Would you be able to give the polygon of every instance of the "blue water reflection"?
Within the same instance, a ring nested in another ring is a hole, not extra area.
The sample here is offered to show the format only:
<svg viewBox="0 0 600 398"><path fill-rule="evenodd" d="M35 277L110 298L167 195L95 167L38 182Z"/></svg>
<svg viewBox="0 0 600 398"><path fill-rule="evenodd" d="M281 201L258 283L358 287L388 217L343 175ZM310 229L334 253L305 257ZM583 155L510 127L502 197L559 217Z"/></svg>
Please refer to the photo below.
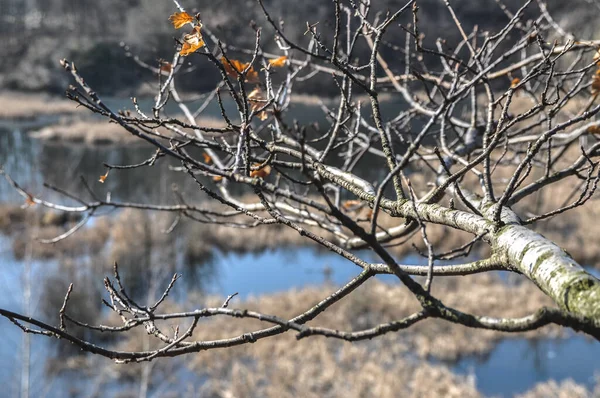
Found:
<svg viewBox="0 0 600 398"><path fill-rule="evenodd" d="M588 389L592 390L595 383L595 376L600 376L600 343L582 335L575 335L566 339L544 339L540 340L508 339L500 342L492 352L484 358L469 358L461 360L454 368L457 373L468 374L474 374L478 390L487 395L500 396L510 396L531 389L535 384L553 379L559 381L566 379L572 379L579 384L585 385Z"/></svg>
<svg viewBox="0 0 600 398"><path fill-rule="evenodd" d="M266 294L288 290L292 288L298 288L309 285L317 285L326 282L331 282L337 285L343 284L360 273L361 269L355 265L337 255L308 248L296 248L298 249L274 250L268 250L259 254L255 253L240 254L232 253L217 253L214 257L214 268L217 275L214 282L208 288L210 292L227 295L238 292L242 298L252 295Z"/></svg>

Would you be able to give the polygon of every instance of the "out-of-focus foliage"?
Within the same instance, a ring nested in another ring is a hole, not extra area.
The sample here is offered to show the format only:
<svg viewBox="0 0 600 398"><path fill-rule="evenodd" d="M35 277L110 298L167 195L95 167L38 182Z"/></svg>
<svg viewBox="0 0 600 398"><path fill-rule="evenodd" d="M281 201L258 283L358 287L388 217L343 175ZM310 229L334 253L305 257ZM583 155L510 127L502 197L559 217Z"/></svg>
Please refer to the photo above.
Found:
<svg viewBox="0 0 600 398"><path fill-rule="evenodd" d="M173 31L173 25L164 17L177 11L168 0L0 0L0 85L8 89L62 91L67 84L67 77L58 66L58 60L65 57L72 59L91 84L110 94L116 94L118 90L136 90L140 82L141 72L125 55L127 51L113 44L123 41L132 53L141 56L145 61L158 64L159 59L171 59L179 33ZM253 48L254 35L250 26L251 21L262 21L259 8L254 0L185 0L183 4L193 16L199 9L205 27L218 33L219 37L228 40L242 48ZM304 36L307 23L316 24L324 38L334 29L326 22L332 20L333 10L332 3L315 0L300 2L266 0L265 4L272 14L286 20L284 30L291 39L300 43L309 39ZM420 26L427 26L426 43L432 44L437 37L443 34L447 46L458 40L459 34L440 0L421 0L419 18ZM564 1L550 0L549 11L564 27L573 29L584 38L593 37L595 24L586 22L593 14L585 11L597 6L585 0ZM486 19L488 26L503 26L508 18L493 0L462 0L453 5L469 31L477 21ZM218 75L208 62L198 65L197 73L181 82L190 90L208 89ZM306 91L324 90L317 79L310 79L299 90ZM382 11L405 3L400 0L381 0L378 6ZM507 7L514 12L523 2L519 0L505 0ZM275 47L272 32L263 32L263 42ZM404 34L399 27L393 27L400 35ZM411 21L407 19L400 22L407 25ZM198 79L198 74L207 78Z"/></svg>

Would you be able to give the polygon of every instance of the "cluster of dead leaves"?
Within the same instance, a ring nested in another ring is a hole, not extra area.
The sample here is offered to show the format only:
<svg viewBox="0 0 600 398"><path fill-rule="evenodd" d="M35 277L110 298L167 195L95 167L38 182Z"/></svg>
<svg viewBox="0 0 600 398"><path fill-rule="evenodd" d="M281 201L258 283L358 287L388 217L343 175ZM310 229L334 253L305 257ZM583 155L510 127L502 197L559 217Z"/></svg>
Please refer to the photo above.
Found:
<svg viewBox="0 0 600 398"><path fill-rule="evenodd" d="M244 63L238 60L222 57L221 61L227 74L231 77L237 79L239 75L246 71L245 76L245 82L252 83L257 83L259 79L258 73L250 63ZM268 61L268 67L280 68L285 66L287 61L287 56L282 56Z"/></svg>
<svg viewBox="0 0 600 398"><path fill-rule="evenodd" d="M181 12L171 15L169 19L177 30L188 24L192 25L193 27L192 31L184 36L182 47L180 51L180 56L187 56L195 52L200 48L204 47L205 43L202 37L201 30L202 25L198 17L194 18L186 12Z"/></svg>
<svg viewBox="0 0 600 398"><path fill-rule="evenodd" d="M185 11L172 14L169 18L175 29L179 29L188 24L192 26L192 31L184 36L182 47L180 51L180 56L187 56L195 52L205 45L201 32L202 25L198 16L193 17ZM222 57L221 61L226 72L229 76L237 79L240 75L244 74L245 82L252 83L259 83L259 74L250 63L244 63L238 60ZM268 116L265 110L258 112L264 105L265 101L261 88L257 86L248 96L252 111L257 113L259 120L265 120ZM250 173L250 177L255 177L266 178L271 172L271 166L267 165L254 164ZM285 66L287 62L287 56L282 56L268 61L268 67L280 68ZM160 72L170 73L172 69L171 65L167 63L160 68ZM211 163L212 159L207 153L203 154L205 163ZM106 174L100 177L99 181L104 183L108 175L108 170ZM213 179L216 182L222 181L223 176L214 176Z"/></svg>
<svg viewBox="0 0 600 398"><path fill-rule="evenodd" d="M193 17L186 12L173 13L169 18L175 29L179 29L188 24L192 26L192 31L184 36L182 47L180 51L180 56L187 56L195 52L199 49L206 46L201 33L202 24L199 19L199 16ZM222 57L221 61L228 75L232 77L236 78L245 71L245 81L251 83L255 83L259 82L258 73L249 63L243 63L237 60ZM269 60L269 67L284 67L287 61L287 56L283 56Z"/></svg>
<svg viewBox="0 0 600 398"><path fill-rule="evenodd" d="M259 83L259 78L258 73L250 63L244 63L238 60L222 57L221 61L226 72L230 77L237 78L245 72L245 82L250 83ZM247 97L251 105L251 111L256 112L264 106L266 100L260 87L256 86L248 95ZM287 61L287 56L282 56L276 59L272 59L268 62L270 67L284 67ZM266 120L268 117L267 111L263 110L257 113L258 118L262 121Z"/></svg>

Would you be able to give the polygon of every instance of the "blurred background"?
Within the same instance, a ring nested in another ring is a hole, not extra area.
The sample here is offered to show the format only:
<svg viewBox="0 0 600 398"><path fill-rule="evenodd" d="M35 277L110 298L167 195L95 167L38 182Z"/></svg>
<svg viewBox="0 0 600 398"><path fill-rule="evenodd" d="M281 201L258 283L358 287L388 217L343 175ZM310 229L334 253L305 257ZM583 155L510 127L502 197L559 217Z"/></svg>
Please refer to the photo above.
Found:
<svg viewBox="0 0 600 398"><path fill-rule="evenodd" d="M298 342L290 335L264 340L247 347L201 353L139 365L117 365L105 359L83 354L65 343L43 337L26 335L5 319L0 319L0 380L7 396L60 397L199 396L204 397L301 396L482 396L569 397L600 396L600 343L555 327L518 335L478 332L434 321L372 341L350 344L320 339ZM86 184L98 195L118 200L155 204L175 204L175 191L191 203L207 203L187 175L173 170L168 160L150 168L110 173L104 185L97 180L106 171L102 163L131 164L146 160L154 150L132 139L126 133L76 107L61 94L72 81L57 62L64 57L74 62L80 73L113 109L132 109L131 96L138 96L142 109L151 109L157 78L133 61L134 56L153 66L172 58L176 35L167 17L177 10L169 0L0 0L0 166L28 191L65 204L77 203L43 186L49 184L90 199ZM0 307L38 317L55 325L69 283L75 283L69 313L87 323L112 322L111 314L102 304L102 277L112 275L112 264L117 261L129 292L144 305L158 298L175 272L183 275L166 304L169 310L187 310L220 304L228 294L239 293L232 306L292 317L359 273L353 264L311 245L288 230L266 227L248 232L184 221L174 226L175 216L131 210L102 211L75 235L54 245L41 244L38 238L54 238L80 221L80 217L28 205L2 178L0 188ZM460 303L462 308L500 315L519 315L549 302L533 285L499 271L490 275L436 280L436 293L449 303ZM390 278L379 278L323 316L322 324L348 330L369 327L400 316L415 306L408 294ZM244 48L255 45L251 22L266 26L255 1L234 0L210 1L182 1L190 13L200 11L205 27L225 42ZM332 4L318 0L300 2L264 0L271 14L283 18L288 37L303 42L307 23L319 22L319 29L325 36L331 29ZM566 247L596 275L600 249L594 242L594 217L574 211L555 233L563 237ZM547 8L562 27L582 39L595 38L600 7L594 0L550 1ZM303 95L285 117L304 123L327 124L316 95L323 101L337 93L337 87L317 76L294 88ZM480 30L498 31L507 21L506 16L494 0L456 0L455 8L468 31L478 24ZM421 29L430 43L443 36L450 45L460 37L440 0L419 1ZM180 77L177 84L185 94L212 91L218 76L209 63L189 61L192 71ZM122 338L71 329L99 344L126 350L151 348L153 343L143 332ZM252 329L256 324L216 319L201 325L204 338L231 337ZM420 264L427 262L409 247L394 252L403 263ZM218 107L213 102L202 115L204 123L220 124ZM401 100L391 95L383 104L384 114L403 105ZM378 10L401 7L403 1L379 1ZM272 32L264 30L264 49L275 49ZM402 68L394 49L384 47L384 52ZM503 3L514 12L523 1L509 0ZM167 114L177 115L175 107L167 107Z"/></svg>
<svg viewBox="0 0 600 398"><path fill-rule="evenodd" d="M123 45L149 63L171 59L175 34L165 17L175 12L171 1L161 0L0 0L0 34L2 38L0 45L0 84L3 88L17 90L63 92L70 78L57 67L58 60L65 58L74 61L89 83L105 94L129 94L140 88L146 75L127 58ZM186 5L190 13L200 12L204 22L223 42L235 44L241 48L253 48L254 36L249 27L250 20L260 24L264 21L256 2L251 0L223 0L219 1L195 0ZM333 29L331 22L331 4L317 0L308 0L300 3L281 0L264 0L265 5L274 16L279 16L285 21L284 28L288 37L300 42L305 41L306 22L319 22L319 30L324 36ZM575 32L582 37L592 37L597 29L596 20L600 5L594 0L549 0L548 10L564 29ZM508 20L495 0L459 0L454 6L467 32L477 25L483 30L498 31ZM425 42L433 43L438 37L443 37L450 46L460 38L449 14L438 0L419 0L419 21L425 34ZM189 78L181 81L191 90L206 90L214 88L212 79ZM336 89L329 84L324 86L317 79L307 81L299 90L313 93L320 88L335 95ZM384 11L401 7L404 3L399 0L373 1L374 11ZM272 31L265 29L262 42L266 49L273 48ZM516 11L524 2L519 0L508 0L501 2L510 10ZM200 75L214 76L214 70L207 64L198 66ZM534 4L530 12L539 12ZM409 12L405 19L409 21L411 17Z"/></svg>

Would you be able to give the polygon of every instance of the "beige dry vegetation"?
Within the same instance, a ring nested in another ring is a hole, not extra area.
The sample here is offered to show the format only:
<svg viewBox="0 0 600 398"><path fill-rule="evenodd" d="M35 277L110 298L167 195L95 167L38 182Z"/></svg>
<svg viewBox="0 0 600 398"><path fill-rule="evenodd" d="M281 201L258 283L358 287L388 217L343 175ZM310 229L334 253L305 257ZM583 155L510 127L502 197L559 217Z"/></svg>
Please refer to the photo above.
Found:
<svg viewBox="0 0 600 398"><path fill-rule="evenodd" d="M47 141L59 141L63 143L80 143L88 145L119 144L135 143L140 142L138 138L131 135L121 126L115 123L110 123L105 120L78 120L74 121L63 121L58 124L48 126L31 133L31 137Z"/></svg>
<svg viewBox="0 0 600 398"><path fill-rule="evenodd" d="M515 395L515 398L544 398L548 397L557 398L579 398L600 397L600 384L597 380L595 388L591 391L584 386L578 384L570 378L559 383L554 380L552 380L538 384L530 390L522 394Z"/></svg>
<svg viewBox="0 0 600 398"><path fill-rule="evenodd" d="M0 120L15 121L25 121L38 120L45 117L53 117L51 120L56 122L29 133L35 138L47 141L59 141L63 143L81 143L87 145L98 145L111 144L128 145L136 143L143 143L140 139L132 135L119 125L115 123L111 123L104 119L90 117L89 111L81 109L76 103L61 96L53 96L42 93L5 92L0 95ZM197 119L199 126L207 128L223 128L227 125L223 120L212 117L201 117ZM166 136L174 134L167 129L159 128L158 132ZM174 115L180 120L186 120L182 115Z"/></svg>
<svg viewBox="0 0 600 398"><path fill-rule="evenodd" d="M81 254L82 250L93 251L101 247L102 241L106 236L105 220L99 220L94 229L83 229L77 239L66 240L55 245L44 244L37 242L35 238L50 239L56 237L75 225L81 218L80 214L58 212L37 207L27 207L8 204L0 204L0 232L13 237L12 246L15 257L20 260L27 253L35 258L49 259L60 255L62 251Z"/></svg>
<svg viewBox="0 0 600 398"><path fill-rule="evenodd" d="M280 225L267 225L244 229L186 221L176 228L175 233L186 237L186 248L188 257L198 259L210 256L214 249L237 252L254 252L272 248L310 245L316 247L314 243L291 229ZM58 248L62 250L70 245L87 244L98 247L109 234L116 245L114 249L115 259L128 252L128 248L136 238L150 230L154 241L161 243L165 238L163 231L173 222L173 215L164 213L151 215L139 210L128 210L118 213L117 217L99 218L103 221L81 231L55 247L41 244L33 252L48 258ZM594 221L600 217L600 207L596 206L598 199L597 194L589 203L546 221L537 222L534 228L566 249L577 261L594 266L600 263L600 251L594 238L600 234L600 224ZM15 241L15 246L23 246L18 240L26 240L33 235L45 238L57 236L78 220L79 216L70 216L53 212L44 212L39 209L22 209L17 206L3 205L0 209L0 230L17 229L26 224L39 227L35 234L21 235ZM529 197L514 208L521 214L539 214L562 206L579 182L568 180L559 184L550 185L540 192ZM455 248L467 242L473 237L468 234L430 223L427 227L428 236L437 253ZM414 245L426 251L421 237L418 232L406 244L392 246L388 249L398 258L415 253ZM409 176L418 195L428 192L428 172L424 166L423 172ZM404 224L404 219L391 217L382 212L378 219L380 226L386 229ZM346 211L352 218L365 220L361 223L367 230L370 225L370 209L364 208L355 211ZM496 172L499 181L513 175L513 167L499 167ZM490 255L488 245L480 244L475 246L474 252L480 256ZM213 202L203 202L198 205L215 210L227 210L223 205ZM541 176L541 171L534 170L526 180L526 184ZM227 219L232 222L246 222L248 217L241 215ZM577 148L572 148L567 155L568 160L580 155ZM464 186L474 186L479 183L469 175ZM240 198L242 202L255 203L256 198L248 196ZM152 220L154 228L139 229L139 225L148 225L148 220ZM335 239L332 234L325 232L324 238ZM313 227L307 227L311 231L324 234ZM502 192L500 181L496 192ZM460 206L460 201L455 199L456 206ZM577 194L571 200L577 199Z"/></svg>
<svg viewBox="0 0 600 398"><path fill-rule="evenodd" d="M0 119L9 120L29 120L47 116L56 116L73 114L81 112L75 103L62 97L52 96L42 93L30 94L18 92L9 92L0 93Z"/></svg>
<svg viewBox="0 0 600 398"><path fill-rule="evenodd" d="M72 257L84 255L92 255L99 252L108 241L110 224L108 219L98 219L92 228L83 228L70 239L65 239L53 244L42 243L38 239L53 239L73 227L77 222L77 216L72 214L65 218L63 214L51 212L38 212L34 210L29 210L24 217L26 224L10 223L10 228L1 230L12 235L12 247L15 258L21 259L28 255L34 258L45 259ZM10 214L20 214L12 210Z"/></svg>
<svg viewBox="0 0 600 398"><path fill-rule="evenodd" d="M323 96L307 94L295 93L291 99L291 104L297 104L317 106L324 104L328 106L335 106L339 104L340 98L337 96ZM390 93L384 92L378 96L379 100L383 103L391 101L398 95L394 93ZM370 99L367 95L355 94L353 97L354 100L358 102L366 102Z"/></svg>
<svg viewBox="0 0 600 398"><path fill-rule="evenodd" d="M55 124L43 128L30 134L35 138L47 141L59 141L63 143L79 143L87 145L97 145L116 144L120 145L143 144L144 142L137 137L129 133L121 126L103 119L76 119L66 118ZM225 127L224 122L214 118L207 117L198 119L199 125L206 128L221 128ZM174 133L165 128L159 128L155 131L166 137L171 137Z"/></svg>
<svg viewBox="0 0 600 398"><path fill-rule="evenodd" d="M447 304L472 313L494 316L521 316L529 313L543 305L551 305L551 301L528 282L509 285L488 274L467 277L435 278L433 293ZM486 333L441 321L427 320L411 327L408 331L393 333L378 339L357 344L370 347L374 345L395 355L406 355L410 353L423 359L432 358L447 361L454 361L465 355L482 355L488 353L499 340L510 336L492 331ZM409 292L400 285L386 283L374 280L368 283L321 315L309 325L351 331L375 327L379 324L399 319L419 309L418 304ZM333 286L320 286L260 297L252 297L240 304L234 302L230 305L235 308L245 308L286 318L291 318L308 309L334 290ZM231 337L266 325L254 320L234 320L226 318L217 318L204 323L197 336L206 339ZM236 357L269 357L269 352L280 353L273 345L280 348L282 354L295 338L291 332L268 343L248 345L223 352L224 360L232 360ZM559 336L559 328L544 328L540 332L524 334L532 338L544 336ZM223 298L209 298L206 305L217 307ZM305 339L307 344L326 339L317 337ZM207 363L199 362L199 367L211 366Z"/></svg>
<svg viewBox="0 0 600 398"><path fill-rule="evenodd" d="M320 337L312 337L297 341L293 332L241 346L191 354L181 363L207 381L199 390L189 389L191 396L230 397L295 397L362 397L366 396L395 397L401 392L402 396L421 397L480 397L473 377L456 375L443 363L433 364L426 359L435 358L452 362L464 355L482 355L490 351L498 340L508 336L495 332L486 333L433 320L424 322L408 330L393 333L368 341L351 343ZM435 293L447 303L469 311L504 316L522 315L542 304L548 304L548 299L528 284L507 285L488 275L446 278L434 281ZM362 329L406 315L418 306L403 286L371 281L315 319L309 324L348 330ZM334 290L334 286L324 285L251 298L244 301L233 300L229 307L255 310L288 318L298 314ZM232 337L268 326L260 321L225 317L214 317L200 321L193 338L209 340ZM224 298L191 292L185 306L167 300L161 312L175 312L204 307L220 307ZM141 327L116 345L117 350L145 350L155 346L154 339L149 339ZM564 381L559 387L546 383L527 393L526 397L551 396L543 393L559 391L585 392L584 387ZM113 369L109 373L128 380L138 380L143 365L125 366L103 363ZM156 324L164 331L185 330L190 322L173 320ZM546 328L536 332L513 336L536 338L558 335L558 328ZM112 313L104 322L117 326L121 320ZM159 360L153 369L160 375L166 363ZM78 367L83 367L81 360L76 362Z"/></svg>
<svg viewBox="0 0 600 398"><path fill-rule="evenodd" d="M600 210L598 193L585 207L577 208L548 220L540 222L536 226L537 230L551 240L555 241L562 247L577 261L582 264L600 268L600 246L597 241L600 234ZM565 201L572 191L568 186L548 188L548 191L543 195L546 197L544 205L538 214L555 209L565 205ZM569 202L576 200L580 193L577 193Z"/></svg>
<svg viewBox="0 0 600 398"><path fill-rule="evenodd" d="M158 246L163 246L165 241L171 238L163 233L173 221L173 215L164 213L151 214L140 210L124 210L115 217L102 217L94 224L81 230L65 240L53 245L34 242L32 256L42 258L49 258L63 254L82 247L89 247L90 251L98 250L108 242L112 242L111 257L115 259L138 255L144 251L143 243L149 239ZM318 247L315 243L287 227L280 225L264 225L246 229L232 228L225 225L216 225L187 221L182 223L174 230L174 235L183 236L185 240L186 255L193 259L209 258L214 249L235 252L256 252L276 247L278 248L308 246ZM7 233L19 231L26 231L15 236L13 243L15 254L18 258L22 258L26 244L36 238L51 239L65 232L79 220L80 216L63 214L32 207L27 209L14 205L2 205L0 209L0 231ZM458 231L448 235L447 229L435 225L428 227L428 234L436 249L445 250L459 245L469 238L468 234ZM411 242L422 247L422 240L418 234L406 244L389 248L398 258L414 252ZM404 223L403 219L393 218L383 214L378 218L382 227L389 228ZM368 208L347 213L367 220ZM212 202L200 205L215 210L227 210L222 205ZM241 215L227 219L231 222L244 222L248 221L246 216ZM253 203L256 198L242 197L242 201ZM326 233L325 238L335 239L332 234ZM314 228L307 227L310 231L323 233ZM368 227L368 221L364 221L363 226Z"/></svg>
<svg viewBox="0 0 600 398"><path fill-rule="evenodd" d="M21 207L14 205L4 204L0 204L0 231L5 234L10 234L14 232L17 227L22 227L26 222L29 223L28 217L31 217L32 213Z"/></svg>

